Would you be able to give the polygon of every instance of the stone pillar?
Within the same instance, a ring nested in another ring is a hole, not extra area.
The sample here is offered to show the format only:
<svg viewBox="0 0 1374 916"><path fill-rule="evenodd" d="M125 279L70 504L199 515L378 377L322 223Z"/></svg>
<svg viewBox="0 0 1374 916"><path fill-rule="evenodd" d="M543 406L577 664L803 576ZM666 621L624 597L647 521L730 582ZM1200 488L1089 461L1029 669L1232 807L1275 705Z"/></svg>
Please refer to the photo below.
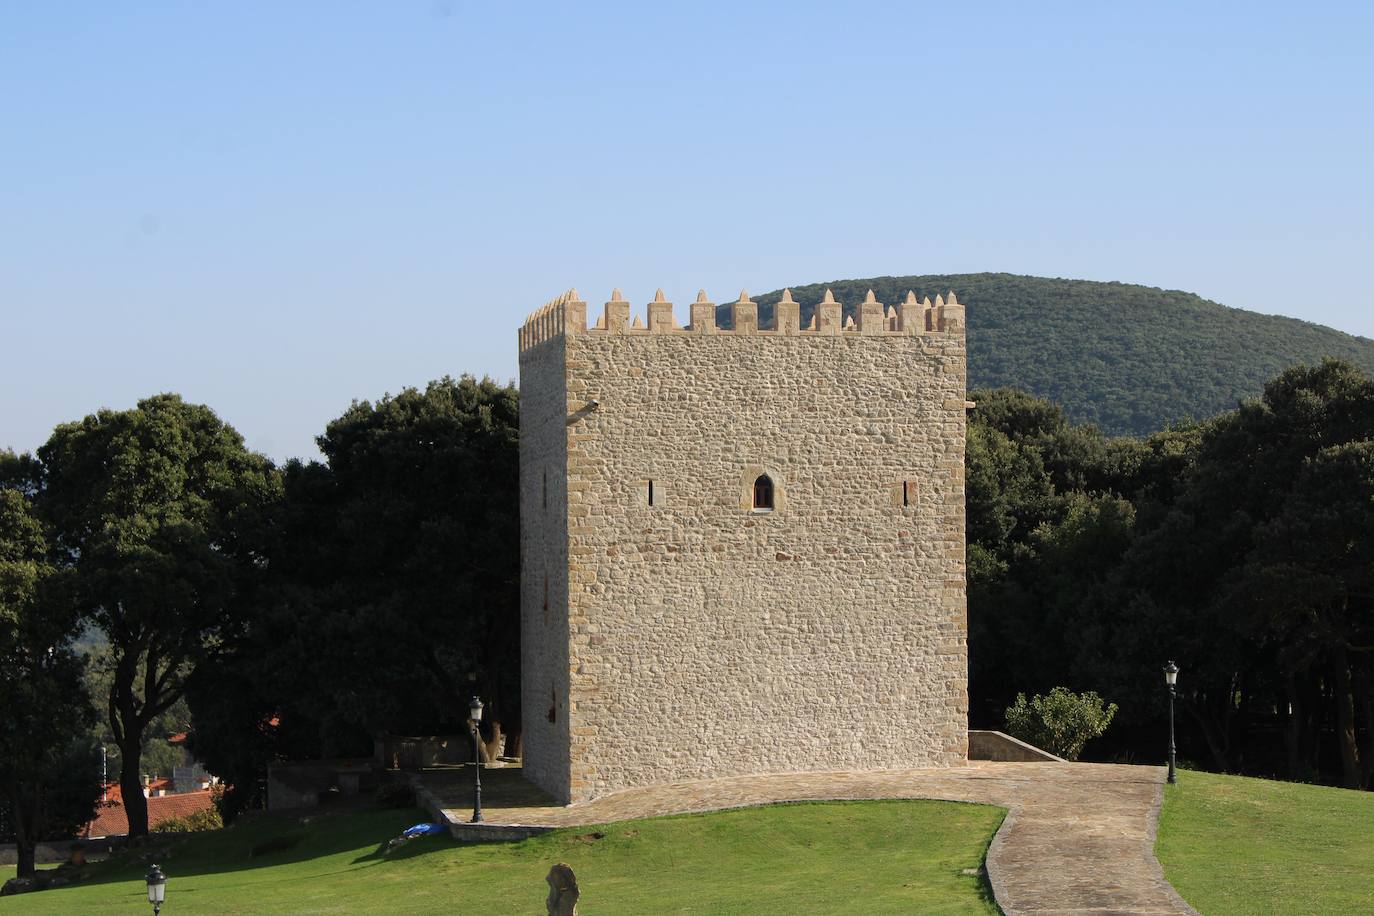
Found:
<svg viewBox="0 0 1374 916"><path fill-rule="evenodd" d="M717 330L716 319L716 307L714 303L708 300L704 289L698 292L696 300L690 307L690 330L695 333L713 333Z"/></svg>
<svg viewBox="0 0 1374 916"><path fill-rule="evenodd" d="M897 318L897 330L906 335L917 335L923 333L925 329L924 311L917 300L913 291L908 291L904 300L895 307Z"/></svg>
<svg viewBox="0 0 1374 916"><path fill-rule="evenodd" d="M613 290L612 299L604 304L604 314L605 330L613 334L623 334L627 329L629 318L629 304L623 297L619 288Z"/></svg>
<svg viewBox="0 0 1374 916"><path fill-rule="evenodd" d="M648 321L648 328L651 333L661 333L675 329L672 304L666 300L662 289L657 289L654 299L647 307Z"/></svg>
<svg viewBox="0 0 1374 916"><path fill-rule="evenodd" d="M823 335L836 335L840 333L842 328L842 305L835 300L831 290L827 289L820 304L816 307L816 331Z"/></svg>
<svg viewBox="0 0 1374 916"><path fill-rule="evenodd" d="M948 300L942 300L937 295L936 308L938 315L938 330L948 332L962 332L965 327L965 313L964 306L959 304L953 291L949 291Z"/></svg>
<svg viewBox="0 0 1374 916"><path fill-rule="evenodd" d="M800 305L794 301L790 288L783 291L782 297L775 307L775 319L774 324L776 333L789 336L800 334Z"/></svg>
<svg viewBox="0 0 1374 916"><path fill-rule="evenodd" d="M739 298L736 302L730 304L732 316L732 326L735 333L742 334L755 334L758 329L758 321L757 304L748 298L747 291L741 290Z"/></svg>
<svg viewBox="0 0 1374 916"><path fill-rule="evenodd" d="M566 304L565 333L574 334L586 333L587 328L586 320L587 316L587 303L580 299L576 288L569 291L569 298Z"/></svg>
<svg viewBox="0 0 1374 916"><path fill-rule="evenodd" d="M856 312L859 333L863 335L877 335L886 329L883 305L877 301L872 290L870 288Z"/></svg>

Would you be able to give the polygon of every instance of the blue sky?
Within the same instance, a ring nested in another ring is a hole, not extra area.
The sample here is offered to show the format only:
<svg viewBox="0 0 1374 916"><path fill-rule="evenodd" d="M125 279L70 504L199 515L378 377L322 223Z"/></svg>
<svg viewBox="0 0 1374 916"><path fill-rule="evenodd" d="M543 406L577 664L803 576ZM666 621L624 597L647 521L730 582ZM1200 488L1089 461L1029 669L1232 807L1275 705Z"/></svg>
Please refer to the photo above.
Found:
<svg viewBox="0 0 1374 916"><path fill-rule="evenodd" d="M57 423L166 389L209 404L271 457L315 456L313 437L349 404L449 373L515 377L515 328L529 310L572 285L597 304L617 285L641 304L661 285L684 313L699 286L721 301L739 291L866 275L990 270L1132 282L1190 290L1233 306L1291 315L1374 337L1374 295L1369 282L1374 223L1373 6L1366 4L867 4L478 4L449 1L240 3L0 3L0 447L35 449Z"/></svg>

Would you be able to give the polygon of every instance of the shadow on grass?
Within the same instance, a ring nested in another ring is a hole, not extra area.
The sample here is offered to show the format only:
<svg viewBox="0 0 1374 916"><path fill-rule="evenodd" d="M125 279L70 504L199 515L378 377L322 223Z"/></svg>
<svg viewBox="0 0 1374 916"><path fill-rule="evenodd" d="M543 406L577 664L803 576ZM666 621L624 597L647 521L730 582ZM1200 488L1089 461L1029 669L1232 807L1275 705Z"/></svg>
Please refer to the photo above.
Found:
<svg viewBox="0 0 1374 916"><path fill-rule="evenodd" d="M426 836L413 839L404 844L391 848L389 840L378 845L376 849L366 855L358 856L352 860L352 864L363 864L371 862L392 861L403 861L444 850L458 848L472 844L462 843L448 836Z"/></svg>
<svg viewBox="0 0 1374 916"><path fill-rule="evenodd" d="M347 859L342 865L353 866L410 858L458 845L450 837L420 837L388 853L388 843L406 828L427 820L427 814L417 809L386 809L342 812L313 812L309 814L261 814L221 830L154 839L145 845L129 848L105 861L88 865L81 886L142 880L150 864L156 862L172 878L258 871L338 856L368 848L370 852Z"/></svg>
<svg viewBox="0 0 1374 916"><path fill-rule="evenodd" d="M495 868L497 873L529 870L535 882L555 860L585 864L593 876L601 869L607 886L631 880L647 884L665 875L663 856L690 849L713 849L701 862L690 855L673 891L684 898L700 890L696 883L716 871L714 857L765 862L780 855L800 854L805 862L821 854L820 864L842 877L867 850L887 855L889 881L903 881L905 855L893 857L888 842L905 843L915 825L949 823L952 819L937 812L921 816L925 802L891 801L806 802L764 806L739 811L687 814L614 824L571 827L527 839L494 844L459 842L446 835L420 837L389 850L388 841L427 816L415 809L363 810L260 815L221 831L190 835L127 851L119 860L91 866L85 885L104 885L121 898L141 892L142 877L152 860L161 865L173 883L186 878L217 876L195 889L207 898L266 893L266 889L303 881L358 887L415 875L423 882L429 870L408 867L391 872L386 866L411 862L433 854L477 847L510 846L509 853L460 855L452 863L439 858L433 875L447 875L452 870ZM976 898L989 909L997 908L985 871L972 868L985 860L987 847L1002 818L977 823L983 848L965 843L960 858L932 870L942 883L953 877L967 900ZM756 867L738 872L742 881L755 875L790 887L796 883L796 874L777 875ZM918 830L936 852L941 849L938 831ZM804 814L812 808L816 817L779 817L780 813ZM961 803L940 802L948 811L964 807ZM913 813L899 817L882 814L906 809ZM919 858L926 847L916 843L912 848ZM861 892L868 879L860 875L856 888ZM967 870L948 872L961 860ZM352 902L354 891L339 891Z"/></svg>
<svg viewBox="0 0 1374 916"><path fill-rule="evenodd" d="M986 904L998 914L1005 913L996 899L986 868L986 850L984 856L984 863L979 869L977 887L980 901Z"/></svg>
<svg viewBox="0 0 1374 916"><path fill-rule="evenodd" d="M1004 911L996 899L987 869L987 857L991 844L1003 827L1008 813L1007 809L1002 807L1000 816L995 827L985 843L980 856L977 877L977 884L980 900L986 904L999 914L1003 915Z"/></svg>

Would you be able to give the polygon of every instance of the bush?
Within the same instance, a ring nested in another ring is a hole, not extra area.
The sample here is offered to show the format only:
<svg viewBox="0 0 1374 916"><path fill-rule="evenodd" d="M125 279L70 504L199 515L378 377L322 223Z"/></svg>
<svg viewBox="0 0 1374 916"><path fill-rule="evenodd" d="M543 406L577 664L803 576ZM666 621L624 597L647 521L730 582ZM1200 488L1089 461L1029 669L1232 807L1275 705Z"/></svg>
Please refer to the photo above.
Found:
<svg viewBox="0 0 1374 916"><path fill-rule="evenodd" d="M224 826L219 810L214 806L200 811L197 811L183 817L171 818L158 823L155 830L160 833L189 833L220 829Z"/></svg>
<svg viewBox="0 0 1374 916"><path fill-rule="evenodd" d="M1105 732L1118 709L1115 703L1105 705L1101 697L1093 691L1076 694L1064 687L1055 687L1046 695L1036 695L1029 702L1024 694L1018 694L1014 704L1005 710L1005 729L1013 736L1068 760L1077 760L1087 742Z"/></svg>
<svg viewBox="0 0 1374 916"><path fill-rule="evenodd" d="M222 823L227 826L232 825L254 800L252 792L243 792L236 785L223 782L215 782L211 788L213 805L220 816Z"/></svg>

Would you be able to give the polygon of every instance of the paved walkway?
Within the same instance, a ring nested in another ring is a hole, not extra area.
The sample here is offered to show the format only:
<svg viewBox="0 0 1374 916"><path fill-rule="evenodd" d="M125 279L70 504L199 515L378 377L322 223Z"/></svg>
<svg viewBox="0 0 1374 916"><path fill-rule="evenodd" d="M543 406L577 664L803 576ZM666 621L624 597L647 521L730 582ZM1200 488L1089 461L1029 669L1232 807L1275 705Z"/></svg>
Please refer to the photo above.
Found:
<svg viewBox="0 0 1374 916"><path fill-rule="evenodd" d="M896 798L924 798L984 803L1008 808L1009 815L990 847L986 866L996 899L1007 914L1072 913L1195 914L1167 883L1152 850L1164 776L1163 768L1075 763L1009 763L976 761L957 768L851 773L808 773L736 777L623 791L578 806L556 807L519 777L519 769L483 771L484 807L492 838L500 837L502 825L544 828L586 825L678 813L699 812L785 801ZM469 835L471 772L425 773L422 783L459 833Z"/></svg>

